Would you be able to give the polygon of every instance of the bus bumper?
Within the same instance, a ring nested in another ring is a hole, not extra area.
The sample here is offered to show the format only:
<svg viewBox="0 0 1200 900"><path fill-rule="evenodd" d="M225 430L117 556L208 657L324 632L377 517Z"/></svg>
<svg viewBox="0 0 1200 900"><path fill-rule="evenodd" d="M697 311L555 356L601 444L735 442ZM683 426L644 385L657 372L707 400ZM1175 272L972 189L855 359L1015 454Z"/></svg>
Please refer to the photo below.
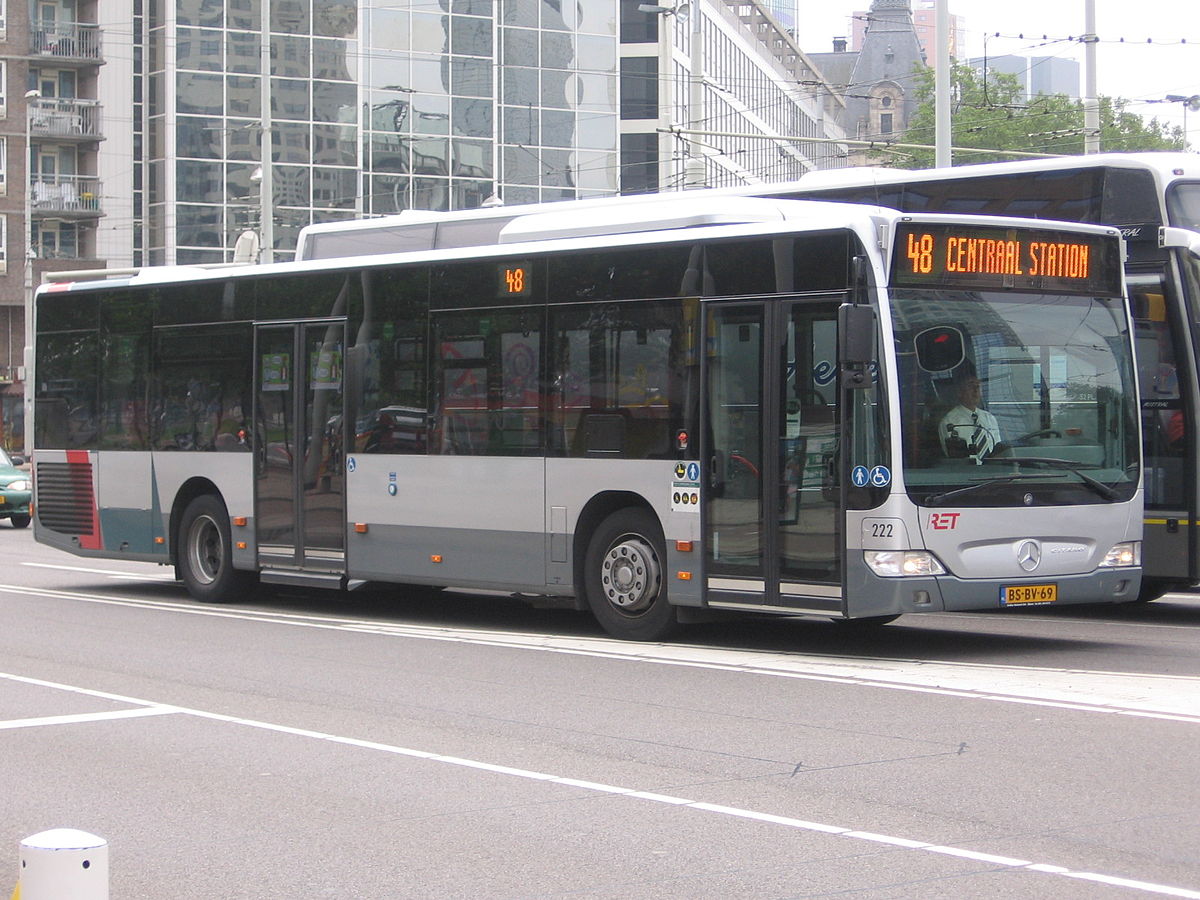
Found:
<svg viewBox="0 0 1200 900"><path fill-rule="evenodd" d="M1098 569L1090 573L1046 578L1014 578L1010 580L980 582L948 576L936 577L946 611L1051 606L1092 603L1117 603L1135 600L1140 592L1141 568Z"/></svg>

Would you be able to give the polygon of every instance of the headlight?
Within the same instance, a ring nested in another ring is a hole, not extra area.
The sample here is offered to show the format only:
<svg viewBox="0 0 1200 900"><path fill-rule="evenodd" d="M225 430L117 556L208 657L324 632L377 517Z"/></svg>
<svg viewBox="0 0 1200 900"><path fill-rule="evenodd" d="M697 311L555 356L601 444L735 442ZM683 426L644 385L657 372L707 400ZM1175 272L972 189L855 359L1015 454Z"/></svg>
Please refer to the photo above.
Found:
<svg viewBox="0 0 1200 900"><path fill-rule="evenodd" d="M18 491L26 491L30 490L30 481L23 479L19 480L14 480L4 487L5 490Z"/></svg>
<svg viewBox="0 0 1200 900"><path fill-rule="evenodd" d="M1103 560L1098 564L1102 567L1128 567L1141 565L1141 541L1129 541L1115 544L1108 552Z"/></svg>
<svg viewBox="0 0 1200 900"><path fill-rule="evenodd" d="M930 551L908 550L906 551L864 551L865 561L874 573L882 577L899 577L924 576L946 574L946 571L938 559Z"/></svg>

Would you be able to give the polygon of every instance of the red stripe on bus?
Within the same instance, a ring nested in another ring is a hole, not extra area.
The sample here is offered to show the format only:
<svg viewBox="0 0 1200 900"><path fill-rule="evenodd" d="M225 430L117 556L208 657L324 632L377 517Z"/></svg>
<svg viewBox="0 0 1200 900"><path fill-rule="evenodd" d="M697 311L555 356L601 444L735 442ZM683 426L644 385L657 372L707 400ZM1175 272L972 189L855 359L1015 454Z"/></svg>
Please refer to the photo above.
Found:
<svg viewBox="0 0 1200 900"><path fill-rule="evenodd" d="M91 492L92 498L91 516L92 520L91 535L82 534L78 535L80 548L97 550L103 549L103 542L98 511L97 493L93 483ZM90 478L92 470L89 452L82 450L66 450L67 464L86 466Z"/></svg>

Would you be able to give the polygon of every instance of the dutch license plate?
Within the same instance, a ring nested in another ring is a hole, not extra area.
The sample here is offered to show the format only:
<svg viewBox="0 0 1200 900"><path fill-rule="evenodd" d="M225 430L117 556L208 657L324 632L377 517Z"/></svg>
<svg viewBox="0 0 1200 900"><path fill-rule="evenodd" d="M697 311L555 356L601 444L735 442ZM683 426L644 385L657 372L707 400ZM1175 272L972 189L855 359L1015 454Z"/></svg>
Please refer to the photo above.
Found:
<svg viewBox="0 0 1200 900"><path fill-rule="evenodd" d="M1028 584L1020 585L1003 586L1001 590L1001 605L1014 605L1052 603L1057 601L1057 584Z"/></svg>

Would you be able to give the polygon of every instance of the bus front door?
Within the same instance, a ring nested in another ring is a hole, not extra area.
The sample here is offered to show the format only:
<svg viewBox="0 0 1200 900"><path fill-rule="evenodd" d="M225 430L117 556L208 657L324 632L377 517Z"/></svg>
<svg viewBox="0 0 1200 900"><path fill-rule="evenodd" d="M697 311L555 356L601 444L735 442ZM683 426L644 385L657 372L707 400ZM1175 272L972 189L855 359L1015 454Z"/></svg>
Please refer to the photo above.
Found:
<svg viewBox="0 0 1200 900"><path fill-rule="evenodd" d="M707 484L704 517L707 580L706 591L711 606L773 609L839 614L842 606L841 576L844 515L836 479L840 421L837 376L837 303L826 300L764 303L730 302L709 306L705 388Z"/></svg>
<svg viewBox="0 0 1200 900"><path fill-rule="evenodd" d="M258 555L264 581L340 583L345 571L345 535L343 383L344 320L257 326L256 332L255 499Z"/></svg>

